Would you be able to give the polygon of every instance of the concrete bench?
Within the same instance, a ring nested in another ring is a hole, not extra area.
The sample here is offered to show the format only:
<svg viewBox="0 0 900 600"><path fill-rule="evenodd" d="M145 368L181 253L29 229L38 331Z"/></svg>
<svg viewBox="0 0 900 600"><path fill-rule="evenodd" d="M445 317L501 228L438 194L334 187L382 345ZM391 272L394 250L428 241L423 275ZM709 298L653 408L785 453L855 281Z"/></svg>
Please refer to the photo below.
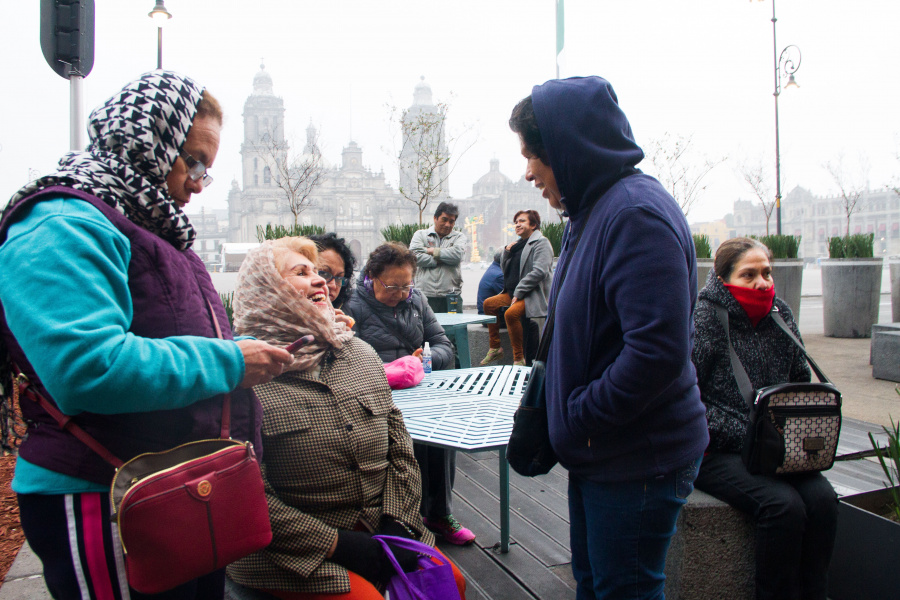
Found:
<svg viewBox="0 0 900 600"><path fill-rule="evenodd" d="M883 330L875 332L873 328L872 345L872 355L873 377L896 382L900 382L900 330Z"/></svg>
<svg viewBox="0 0 900 600"><path fill-rule="evenodd" d="M900 323L888 323L883 324L872 324L870 348L870 357L869 364L874 365L875 347L875 340L877 332L888 331L900 331Z"/></svg>
<svg viewBox="0 0 900 600"><path fill-rule="evenodd" d="M676 534L673 539L666 561L666 582L665 595L668 600L753 600L755 596L754 574L755 570L755 531L750 517L738 511L727 504L699 490L695 490L690 496L679 517Z"/></svg>

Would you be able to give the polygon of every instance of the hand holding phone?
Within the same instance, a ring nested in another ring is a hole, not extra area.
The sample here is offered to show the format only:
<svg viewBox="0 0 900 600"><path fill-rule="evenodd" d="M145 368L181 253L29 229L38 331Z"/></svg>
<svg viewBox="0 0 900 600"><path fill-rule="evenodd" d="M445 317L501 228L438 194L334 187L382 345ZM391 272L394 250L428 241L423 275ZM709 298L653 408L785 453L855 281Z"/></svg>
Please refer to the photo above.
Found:
<svg viewBox="0 0 900 600"><path fill-rule="evenodd" d="M302 347L314 341L313 335L305 335L289 345L284 348L287 352L292 354L299 350Z"/></svg>

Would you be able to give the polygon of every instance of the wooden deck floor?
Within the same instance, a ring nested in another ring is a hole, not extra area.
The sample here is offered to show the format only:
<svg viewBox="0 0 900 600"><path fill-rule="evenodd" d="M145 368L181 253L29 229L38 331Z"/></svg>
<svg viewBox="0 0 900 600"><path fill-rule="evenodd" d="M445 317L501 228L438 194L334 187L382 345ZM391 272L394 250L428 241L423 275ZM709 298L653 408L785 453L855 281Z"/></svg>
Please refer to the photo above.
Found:
<svg viewBox="0 0 900 600"><path fill-rule="evenodd" d="M548 475L531 479L511 473L510 514L511 546L508 555L498 551L500 513L498 459L496 451L468 454L458 453L458 469L455 487L454 513L458 520L477 534L474 546L457 547L444 543L438 545L465 573L468 583L467 600L563 600L576 598L570 564L566 471L558 466ZM883 475L879 465L871 459L839 461L826 475L840 495L882 488ZM881 432L880 427L846 417L843 424L839 454L850 455L870 449L867 431Z"/></svg>

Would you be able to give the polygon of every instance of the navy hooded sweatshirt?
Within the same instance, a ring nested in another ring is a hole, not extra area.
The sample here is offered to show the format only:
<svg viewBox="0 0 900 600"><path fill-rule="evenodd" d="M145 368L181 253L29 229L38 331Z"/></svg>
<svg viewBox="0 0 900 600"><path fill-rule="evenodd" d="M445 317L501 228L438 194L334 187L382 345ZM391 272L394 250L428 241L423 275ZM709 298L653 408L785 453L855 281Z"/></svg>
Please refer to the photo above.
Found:
<svg viewBox="0 0 900 600"><path fill-rule="evenodd" d="M574 474L599 482L631 481L668 473L701 456L709 440L704 410L691 357L693 332L692 314L697 294L696 260L691 233L679 206L658 181L634 168L644 158L610 84L599 76L550 81L532 89L534 113L564 205L570 217L551 293L556 295L561 273L566 270L555 313L553 339L548 355L546 388L551 441L562 465ZM579 231L584 231L574 252L571 247Z"/></svg>

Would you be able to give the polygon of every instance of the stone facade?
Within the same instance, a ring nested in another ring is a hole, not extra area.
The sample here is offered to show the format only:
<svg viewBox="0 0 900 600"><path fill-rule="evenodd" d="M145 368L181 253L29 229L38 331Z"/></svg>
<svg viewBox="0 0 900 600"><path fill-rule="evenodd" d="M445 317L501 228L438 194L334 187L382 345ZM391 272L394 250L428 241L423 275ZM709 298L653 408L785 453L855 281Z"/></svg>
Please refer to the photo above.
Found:
<svg viewBox="0 0 900 600"><path fill-rule="evenodd" d="M815 196L807 190L798 186L782 199L782 233L802 236L800 251L800 256L808 260L828 256L828 238L842 236L847 233L847 219L839 196L825 197ZM887 256L900 253L900 196L890 190L865 191L850 221L850 233L875 233L874 256ZM767 232L764 212L758 203L740 200L734 203L734 230L736 236L763 235ZM769 223L769 232L773 234L777 231L774 212Z"/></svg>
<svg viewBox="0 0 900 600"><path fill-rule="evenodd" d="M300 215L300 223L318 225L345 238L358 258L363 258L383 241L379 231L391 224L419 222L417 205L405 198L387 182L383 172L375 172L364 166L363 150L352 140L343 150L340 165L325 165L323 179L310 195L306 207ZM256 228L267 224L292 226L294 217L288 207L284 192L277 186L276 175L266 165L263 146L264 136L270 134L284 149L284 128L285 112L283 99L274 95L272 79L263 66L253 79L253 91L244 104L244 140L242 144L242 182L233 181L227 197L228 211L227 242L257 242ZM473 185L473 197L460 200L447 197L445 192L430 201L422 220L430 224L433 211L440 199L450 200L460 206L459 226L463 226L466 217L483 215L485 224L477 228L482 260L490 260L493 250L515 239L511 227L512 216L517 210L531 208L538 210L544 219L558 219L539 192L523 178L514 183L499 171L499 160L491 160L489 172ZM415 86L413 103L406 113L410 115L434 109L429 85L423 79ZM315 132L311 124L307 131L307 153L318 151L314 146ZM412 174L400 172L401 185L410 185Z"/></svg>

